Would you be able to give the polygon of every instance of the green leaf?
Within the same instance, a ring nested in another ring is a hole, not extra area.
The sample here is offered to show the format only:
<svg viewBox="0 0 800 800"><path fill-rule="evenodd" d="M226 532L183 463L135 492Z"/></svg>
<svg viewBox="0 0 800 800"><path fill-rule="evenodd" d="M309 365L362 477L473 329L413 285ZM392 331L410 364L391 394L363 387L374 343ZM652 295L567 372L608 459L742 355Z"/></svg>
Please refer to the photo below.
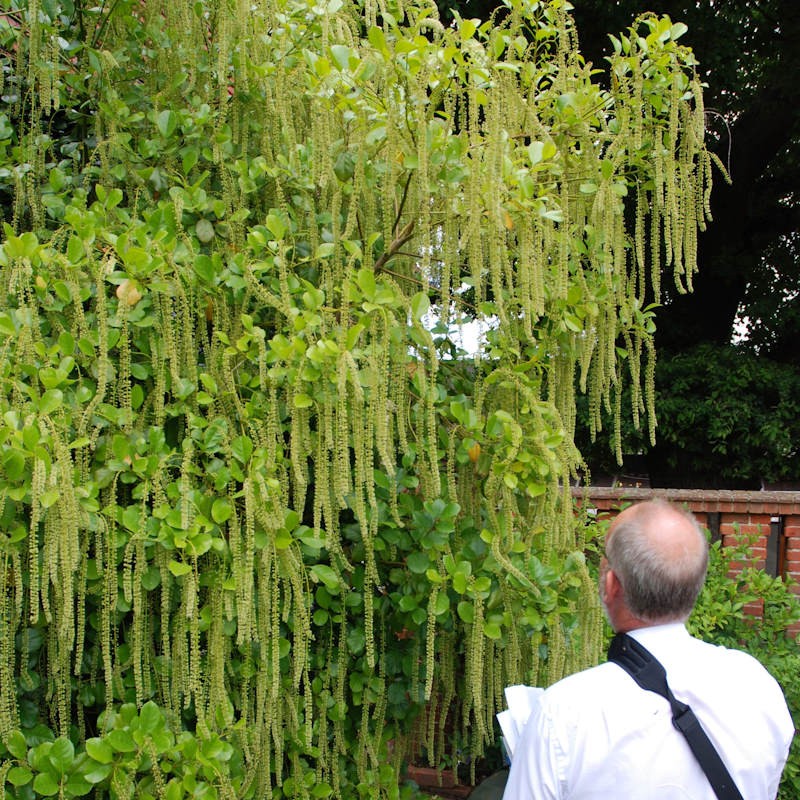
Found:
<svg viewBox="0 0 800 800"><path fill-rule="evenodd" d="M527 150L531 165L538 165L543 159L544 143L540 141L533 141L528 146Z"/></svg>
<svg viewBox="0 0 800 800"><path fill-rule="evenodd" d="M326 565L318 564L312 566L310 571L314 579L323 583L328 591L332 593L340 591L340 579L334 570Z"/></svg>
<svg viewBox="0 0 800 800"><path fill-rule="evenodd" d="M333 167L335 175L340 182L345 183L353 178L355 171L355 159L352 153L348 151L343 151L338 154Z"/></svg>
<svg viewBox="0 0 800 800"><path fill-rule="evenodd" d="M376 284L374 272L367 269L360 269L357 274L356 279L359 288L367 301L373 301L376 293Z"/></svg>
<svg viewBox="0 0 800 800"><path fill-rule="evenodd" d="M389 50L387 44L385 35L381 27L373 26L369 30L367 36L371 45L383 55L389 55Z"/></svg>
<svg viewBox="0 0 800 800"><path fill-rule="evenodd" d="M59 389L49 389L40 397L38 404L38 409L41 414L48 415L60 408L63 402L63 392Z"/></svg>
<svg viewBox="0 0 800 800"><path fill-rule="evenodd" d="M2 313L0 316L0 333L8 336L12 336L16 335L16 328L12 319L7 313Z"/></svg>
<svg viewBox="0 0 800 800"><path fill-rule="evenodd" d="M474 621L474 608L473 604L467 601L459 601L457 608L457 613L463 622L470 624Z"/></svg>
<svg viewBox="0 0 800 800"><path fill-rule="evenodd" d="M673 41L679 38L689 30L686 24L679 22L672 25L670 29L670 37Z"/></svg>
<svg viewBox="0 0 800 800"><path fill-rule="evenodd" d="M331 785L325 782L320 782L315 785L311 792L312 797L316 800L322 800L331 796L333 792Z"/></svg>
<svg viewBox="0 0 800 800"><path fill-rule="evenodd" d="M113 767L112 763L102 764L91 761L87 761L81 769L81 774L85 780L92 784L96 784L102 782L111 774Z"/></svg>
<svg viewBox="0 0 800 800"><path fill-rule="evenodd" d="M459 594L465 594L467 587L467 576L462 572L456 572L453 576L452 581L454 590Z"/></svg>
<svg viewBox="0 0 800 800"><path fill-rule="evenodd" d="M328 611L324 609L316 609L312 616L312 620L315 625L320 626L325 625L328 621L330 616Z"/></svg>
<svg viewBox="0 0 800 800"><path fill-rule="evenodd" d="M67 777L65 788L65 797L81 797L91 792L94 787L82 774L74 773Z"/></svg>
<svg viewBox="0 0 800 800"><path fill-rule="evenodd" d="M6 747L11 755L16 758L22 760L26 759L28 750L27 742L23 733L19 730L13 730L8 736L5 742Z"/></svg>
<svg viewBox="0 0 800 800"><path fill-rule="evenodd" d="M2 460L3 468L9 480L16 481L23 477L25 470L25 456L22 451L15 449L10 449L3 453Z"/></svg>
<svg viewBox="0 0 800 800"><path fill-rule="evenodd" d="M161 135L165 138L169 138L174 132L178 124L178 116L173 110L166 110L159 113L156 118L156 125Z"/></svg>
<svg viewBox="0 0 800 800"><path fill-rule="evenodd" d="M110 745L103 739L98 737L94 737L86 740L85 746L87 754L94 760L102 764L109 764L113 761L114 753Z"/></svg>
<svg viewBox="0 0 800 800"><path fill-rule="evenodd" d="M275 240L280 241L284 238L287 229L283 219L278 215L274 213L267 214L267 216L265 224L270 233L274 236Z"/></svg>
<svg viewBox="0 0 800 800"><path fill-rule="evenodd" d="M53 776L46 772L41 772L34 777L33 788L36 793L43 796L51 796L56 795L59 791L59 784Z"/></svg>
<svg viewBox="0 0 800 800"><path fill-rule="evenodd" d="M85 254L83 243L79 237L73 235L69 239L67 247L67 259L73 264L79 263Z"/></svg>
<svg viewBox="0 0 800 800"><path fill-rule="evenodd" d="M215 229L213 224L209 219L202 218L195 224L195 232L200 242L205 243L211 242L215 237Z"/></svg>
<svg viewBox="0 0 800 800"><path fill-rule="evenodd" d="M228 498L216 498L212 504L211 515L214 522L220 525L227 521L232 516L233 510L232 504Z"/></svg>
<svg viewBox="0 0 800 800"><path fill-rule="evenodd" d="M212 258L204 254L199 254L194 258L193 267L196 274L200 279L207 283L213 283L215 276L215 270Z"/></svg>
<svg viewBox="0 0 800 800"><path fill-rule="evenodd" d="M56 503L61 495L61 490L55 487L42 493L39 499L41 506L46 509L49 508Z"/></svg>
<svg viewBox="0 0 800 800"><path fill-rule="evenodd" d="M106 737L106 741L116 752L127 753L136 751L137 747L130 732L125 729L114 729Z"/></svg>
<svg viewBox="0 0 800 800"><path fill-rule="evenodd" d="M170 560L168 566L169 571L176 577L184 576L192 571L192 566L184 562L179 562L175 560Z"/></svg>
<svg viewBox="0 0 800 800"><path fill-rule="evenodd" d="M430 299L426 293L422 292L418 292L411 298L411 311L413 318L419 321L427 314L430 309Z"/></svg>
<svg viewBox="0 0 800 800"><path fill-rule="evenodd" d="M157 704L152 701L147 701L142 708L139 717L141 731L149 736L164 725L164 720L161 712Z"/></svg>
<svg viewBox="0 0 800 800"><path fill-rule="evenodd" d="M15 766L10 769L7 774L7 779L12 785L17 787L25 785L31 781L33 777L31 770L26 767Z"/></svg>
<svg viewBox="0 0 800 800"><path fill-rule="evenodd" d="M411 572L417 574L423 574L431 565L430 558L426 552L417 551L409 553L406 558L406 562Z"/></svg>
<svg viewBox="0 0 800 800"><path fill-rule="evenodd" d="M231 449L234 456L237 460L244 464L250 460L254 448L251 439L245 436L238 436L231 443Z"/></svg>
<svg viewBox="0 0 800 800"><path fill-rule="evenodd" d="M348 68L350 58L352 54L352 49L345 45L332 45L330 50L334 60L339 70L344 70Z"/></svg>
<svg viewBox="0 0 800 800"><path fill-rule="evenodd" d="M433 584L439 584L443 583L443 578L439 572L436 569L428 568L425 573L428 580Z"/></svg>
<svg viewBox="0 0 800 800"><path fill-rule="evenodd" d="M313 398L305 393L299 393L294 395L294 406L297 408L305 408L309 407L313 405Z"/></svg>
<svg viewBox="0 0 800 800"><path fill-rule="evenodd" d="M75 753L74 746L68 738L62 736L55 740L52 747L49 752L49 758L51 763L58 773L62 775L67 772L72 765L75 757Z"/></svg>
<svg viewBox="0 0 800 800"><path fill-rule="evenodd" d="M488 621L483 623L483 631L486 636L491 639L496 640L500 638L502 634L500 626L496 622L488 622Z"/></svg>

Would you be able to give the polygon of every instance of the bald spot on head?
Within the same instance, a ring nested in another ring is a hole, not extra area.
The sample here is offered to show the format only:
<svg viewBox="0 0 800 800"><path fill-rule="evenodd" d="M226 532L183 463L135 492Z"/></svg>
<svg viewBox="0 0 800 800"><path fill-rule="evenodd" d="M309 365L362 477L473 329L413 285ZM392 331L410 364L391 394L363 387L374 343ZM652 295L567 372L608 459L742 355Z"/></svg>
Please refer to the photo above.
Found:
<svg viewBox="0 0 800 800"><path fill-rule="evenodd" d="M610 567L614 572L622 585L624 602L633 616L649 624L686 619L690 613L704 581L708 556L708 547L706 538L693 516L684 510L662 500L653 500L634 505L621 512L611 525L606 541L606 551Z"/></svg>
<svg viewBox="0 0 800 800"><path fill-rule="evenodd" d="M669 561L700 557L706 548L705 538L698 529L696 522L683 511L665 502L655 501L647 501L633 505L622 511L611 525L608 535L610 537L617 526L630 520L640 528L640 534L649 542L651 547Z"/></svg>

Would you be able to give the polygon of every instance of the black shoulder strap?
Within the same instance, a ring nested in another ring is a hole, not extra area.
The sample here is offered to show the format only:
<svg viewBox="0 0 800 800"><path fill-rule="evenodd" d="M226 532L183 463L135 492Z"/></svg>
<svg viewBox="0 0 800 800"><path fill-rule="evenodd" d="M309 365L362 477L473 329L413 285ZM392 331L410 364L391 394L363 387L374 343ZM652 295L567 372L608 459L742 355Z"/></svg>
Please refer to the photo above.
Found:
<svg viewBox="0 0 800 800"><path fill-rule="evenodd" d="M672 710L673 724L685 737L694 755L708 778L715 793L719 800L744 800L716 750L690 707L676 699L669 688L663 666L653 657L651 653L632 637L625 634L617 634L612 641L608 654L608 660L616 663L628 672L642 688L658 693L669 701Z"/></svg>

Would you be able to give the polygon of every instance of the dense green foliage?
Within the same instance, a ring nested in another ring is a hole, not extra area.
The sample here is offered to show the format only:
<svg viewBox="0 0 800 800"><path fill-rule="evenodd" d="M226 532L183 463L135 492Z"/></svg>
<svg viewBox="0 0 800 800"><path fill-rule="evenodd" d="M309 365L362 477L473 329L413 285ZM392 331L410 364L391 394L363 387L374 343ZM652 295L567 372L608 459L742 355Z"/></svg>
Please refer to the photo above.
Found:
<svg viewBox="0 0 800 800"><path fill-rule="evenodd" d="M800 6L793 0L731 0L699 3L692 0L660 0L658 10L686 23L689 29L685 39L700 61L700 75L708 84L706 98L709 145L729 169L732 184L719 183L712 199L713 220L698 241L702 269L690 295L671 291L670 302L659 316L658 352L668 358L701 343L728 344L737 331L734 325L737 315L750 323L745 346L768 358L797 367L798 306L800 302L797 239L800 206L795 189L800 164L800 88L795 78L800 57ZM605 33L653 6L645 0L583 0L575 5L576 24L586 57L601 64Z"/></svg>
<svg viewBox="0 0 800 800"><path fill-rule="evenodd" d="M773 577L755 564L750 554L751 542L744 536L740 541L723 547L718 541L711 548L708 578L689 623L690 632L704 640L728 647L743 649L761 661L781 685L796 727L800 724L800 644L790 628L800 622L800 602L793 586L781 577ZM800 741L794 738L778 796L781 800L793 800L800 795ZM764 608L761 616L755 617L744 609L748 606Z"/></svg>
<svg viewBox="0 0 800 800"><path fill-rule="evenodd" d="M800 85L795 78L800 62L800 5L794 0L726 0L720 3L691 0L582 0L573 4L577 33L585 59L602 68L607 52L608 32L625 25L638 14L654 8L686 23L689 29L681 41L691 47L699 61L698 73L706 83L705 95L707 135L709 146L727 168L732 182L718 181L711 199L712 219L698 238L699 261L703 266L688 294L665 274L663 304L659 309L656 339L660 369L666 374L671 358L682 359L699 344L725 348L733 341L739 342L738 352L764 359L763 372L776 374L776 385L764 385L762 398L753 384L743 416L751 419L770 408L776 393L796 384L800 360L796 343L800 329L800 278L797 231L800 227L800 201L795 188L800 180ZM719 425L707 437L704 425L686 429L685 422L698 398L709 397L707 392L675 394L667 382L661 380L658 447L649 454L651 479L663 486L755 487L771 471L796 482L799 476L793 457L783 459L775 447L775 426L749 427L745 450L728 443L732 457L722 462ZM496 0L437 0L442 13L487 17L499 6ZM630 462L620 469L606 443L604 452L591 452L594 463L607 465L606 473L631 473ZM723 351L713 383L724 382L728 364ZM758 460L778 459L766 468L750 464L751 454ZM743 456L736 476L729 475L733 457ZM646 433L633 452L650 449ZM687 470L687 449L700 456ZM702 372L714 371L714 359ZM676 408L683 419L670 418Z"/></svg>
<svg viewBox="0 0 800 800"><path fill-rule="evenodd" d="M652 411L653 311L646 302L667 265L678 282L691 282L710 190L700 88L692 54L677 43L685 27L649 14L614 42L611 89L603 88L579 55L566 3L509 1L504 19L442 27L432 6L299 0L86 3L69 0L26 0L3 14L0 197L5 221L0 256L0 734L9 757L2 766L7 796L188 797L396 797L403 760L419 741L435 762L451 742L476 755L488 741L505 684L550 682L598 657L600 617L574 520L569 484L580 459L573 443L575 374L596 416L631 384L634 414ZM473 313L498 320L482 353L462 359L449 332L463 318L466 285Z"/></svg>
<svg viewBox="0 0 800 800"><path fill-rule="evenodd" d="M699 62L699 76L708 83L705 93L709 145L725 165L733 179L731 184L719 183L712 198L713 219L697 241L703 269L694 281L694 291L686 294L664 282L670 301L660 312L657 342L660 354L668 357L700 343L728 344L736 332L737 315L750 323L746 346L771 359L798 367L797 335L800 278L797 231L800 223L800 202L795 189L800 179L800 87L795 79L800 63L800 5L794 0L729 0L710 2L685 0L581 0L573 4L578 36L585 59L602 68L605 62L609 32L623 28L638 15L653 9L686 23L688 30L683 42L692 48ZM437 0L442 13L486 18L501 5L495 0Z"/></svg>
<svg viewBox="0 0 800 800"><path fill-rule="evenodd" d="M800 377L794 367L757 356L743 347L702 344L690 350L658 362L655 373L656 403L658 418L656 445L651 445L644 433L635 429L629 417L622 419L621 430L623 455L638 454L654 487L754 489L784 481L795 482L800 474L800 454L796 444L800 437ZM621 466L616 463L613 451L614 422L610 414L605 417L603 431L591 442L585 402L579 400L579 420L576 440L595 475L625 473L626 458Z"/></svg>

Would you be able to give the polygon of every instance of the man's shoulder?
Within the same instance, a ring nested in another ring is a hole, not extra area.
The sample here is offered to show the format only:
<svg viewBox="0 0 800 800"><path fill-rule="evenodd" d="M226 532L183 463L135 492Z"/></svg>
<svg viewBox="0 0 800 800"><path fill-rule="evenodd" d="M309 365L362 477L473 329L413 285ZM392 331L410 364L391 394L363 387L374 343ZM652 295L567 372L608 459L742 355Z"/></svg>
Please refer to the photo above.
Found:
<svg viewBox="0 0 800 800"><path fill-rule="evenodd" d="M776 684L775 680L759 660L745 651L709 643L691 636L685 648L679 648L672 658L665 658L663 662L670 672L685 673L692 677L692 684L704 674L714 676L714 681L724 683L731 679L737 686L746 685L750 682L754 685ZM545 705L604 705L608 698L618 699L621 693L636 693L641 691L625 670L613 662L605 662L563 678L547 688L542 696Z"/></svg>
<svg viewBox="0 0 800 800"><path fill-rule="evenodd" d="M707 642L696 637L690 637L691 647L694 655L720 664L728 667L758 675L771 677L769 673L760 660L750 653L740 649Z"/></svg>
<svg viewBox="0 0 800 800"><path fill-rule="evenodd" d="M626 674L618 665L609 662L605 662L565 677L548 687L542 696L543 700L548 703L561 704L568 703L582 706L586 704L587 699L602 699L606 692L615 691L627 685Z"/></svg>

